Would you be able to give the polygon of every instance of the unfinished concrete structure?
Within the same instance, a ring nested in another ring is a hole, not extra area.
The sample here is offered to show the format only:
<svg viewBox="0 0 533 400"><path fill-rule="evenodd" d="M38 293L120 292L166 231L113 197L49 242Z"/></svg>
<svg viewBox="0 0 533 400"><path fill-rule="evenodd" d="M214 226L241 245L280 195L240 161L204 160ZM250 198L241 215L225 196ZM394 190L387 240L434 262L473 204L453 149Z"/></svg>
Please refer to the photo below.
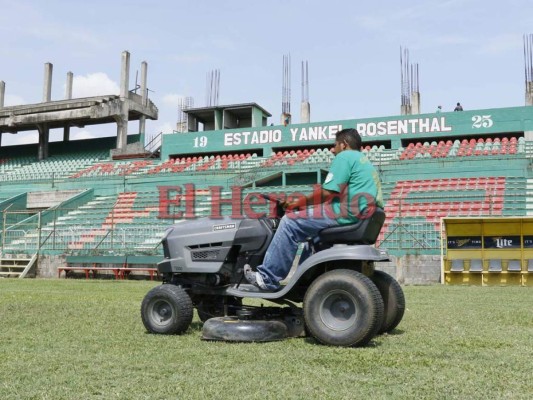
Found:
<svg viewBox="0 0 533 400"><path fill-rule="evenodd" d="M300 123L310 123L310 114L309 91L308 67L308 61L302 61L302 96L300 118Z"/></svg>
<svg viewBox="0 0 533 400"><path fill-rule="evenodd" d="M4 107L5 82L0 81L0 134L7 133L15 134L24 131L39 131L38 159L42 160L48 158L49 129L64 128L64 141L69 141L70 127L83 127L89 125L112 123L117 123L117 148L111 152L113 156L126 156L130 154L140 154L144 152L145 122L147 118L154 120L158 118L158 108L148 99L147 78L147 63L143 62L141 68L141 96L129 90L129 79L130 53L125 50L122 54L122 61L120 91L119 95L114 94L72 99L72 84L73 76L70 71L67 75L67 80L65 100L51 101L52 72L53 68L52 63L46 63L44 76L43 97L41 103ZM128 121L139 120L140 142L127 145Z"/></svg>
<svg viewBox="0 0 533 400"><path fill-rule="evenodd" d="M255 103L243 103L239 104L216 106L184 109L182 110L187 116L187 132L193 132L215 130L253 127L254 128L267 126L267 118L272 116L269 112L259 105Z"/></svg>
<svg viewBox="0 0 533 400"><path fill-rule="evenodd" d="M283 55L283 72L282 95L282 111L280 119L281 124L285 126L289 125L292 121L291 110L291 66L290 55Z"/></svg>
<svg viewBox="0 0 533 400"><path fill-rule="evenodd" d="M401 81L401 115L415 115L421 113L419 82L419 68L418 63L411 65L409 58L409 50L400 48Z"/></svg>

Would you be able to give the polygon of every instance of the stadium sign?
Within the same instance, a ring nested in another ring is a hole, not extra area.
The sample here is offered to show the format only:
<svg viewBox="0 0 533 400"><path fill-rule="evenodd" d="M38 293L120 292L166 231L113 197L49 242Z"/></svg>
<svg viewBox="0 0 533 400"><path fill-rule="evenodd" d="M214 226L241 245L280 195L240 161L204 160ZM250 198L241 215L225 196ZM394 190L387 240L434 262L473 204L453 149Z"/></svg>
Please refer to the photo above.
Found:
<svg viewBox="0 0 533 400"><path fill-rule="evenodd" d="M341 124L328 125L308 126L289 128L289 132L284 132L280 129L266 129L257 131L229 132L224 132L224 147L277 143L289 141L294 142L304 142L327 141L331 142L335 140L335 134L343 128ZM361 136L405 135L410 134L424 133L451 132L453 127L446 125L446 117L429 117L427 118L414 118L375 122L358 122L355 126ZM289 134L290 138L284 138L284 134ZM195 147L203 147L196 143Z"/></svg>
<svg viewBox="0 0 533 400"><path fill-rule="evenodd" d="M224 147L255 145L261 145L291 142L333 142L335 139L335 134L344 128L342 124L333 124L331 125L305 126L297 126L282 130L280 129L268 129L249 131L229 132L225 132L223 143ZM422 133L452 132L452 127L447 125L446 117L427 117L425 118L415 118L403 119L375 122L359 122L354 125L362 137L367 137L390 135L415 134ZM207 137L197 139L194 145L195 148L202 147L204 143L207 144Z"/></svg>
<svg viewBox="0 0 533 400"><path fill-rule="evenodd" d="M367 143L391 142L386 144L386 148L398 148L403 140L436 140L440 138L449 139L506 132L518 132L533 131L532 106L498 109L491 109L440 113L329 121L305 124L291 124L287 126L272 125L190 132L182 134L163 136L162 158L177 155L210 153L212 152L262 150L264 154L269 154L272 150L300 146L331 146L338 131L345 128L356 128Z"/></svg>
<svg viewBox="0 0 533 400"><path fill-rule="evenodd" d="M280 129L269 129L253 131L233 132L224 132L224 147L247 145L257 145L287 142L295 142L326 141L331 142L335 140L335 134L344 128L342 124L294 127L284 132ZM415 118L394 120L375 122L364 122L356 123L356 128L361 135L370 137L375 136L446 132L452 132L452 127L447 125L446 121L446 117L429 117L425 118ZM202 147L200 142L194 147Z"/></svg>
<svg viewBox="0 0 533 400"><path fill-rule="evenodd" d="M224 133L224 147L230 146L262 144L279 143L283 141L283 132L279 129L272 129L268 130L235 132L228 132ZM329 125L302 127L289 128L290 139L292 142L311 141L334 141L336 133L342 129L342 125Z"/></svg>
<svg viewBox="0 0 533 400"><path fill-rule="evenodd" d="M373 136L392 135L411 134L424 133L447 132L452 131L452 127L446 124L446 117L429 117L425 118L401 119L377 122L357 123L356 128L361 136Z"/></svg>
<svg viewBox="0 0 533 400"><path fill-rule="evenodd" d="M447 245L448 249L482 249L482 240L480 236L462 236L454 237L450 236L447 240Z"/></svg>
<svg viewBox="0 0 533 400"><path fill-rule="evenodd" d="M501 249L510 248L515 249L521 247L521 243L520 236L493 236L495 237L485 236L484 239L484 248L492 248Z"/></svg>

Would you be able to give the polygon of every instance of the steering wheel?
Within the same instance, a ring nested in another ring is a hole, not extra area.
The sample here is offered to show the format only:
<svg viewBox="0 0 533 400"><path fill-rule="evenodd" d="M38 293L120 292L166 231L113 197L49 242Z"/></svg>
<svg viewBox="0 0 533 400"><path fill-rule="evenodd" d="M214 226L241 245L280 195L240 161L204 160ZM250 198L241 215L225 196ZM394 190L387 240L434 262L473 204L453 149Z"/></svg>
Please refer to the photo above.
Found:
<svg viewBox="0 0 533 400"><path fill-rule="evenodd" d="M285 214L285 210L282 206L282 203L278 198L270 196L271 195L261 193L260 196L270 202L275 202L276 205L275 210L275 218L282 218Z"/></svg>

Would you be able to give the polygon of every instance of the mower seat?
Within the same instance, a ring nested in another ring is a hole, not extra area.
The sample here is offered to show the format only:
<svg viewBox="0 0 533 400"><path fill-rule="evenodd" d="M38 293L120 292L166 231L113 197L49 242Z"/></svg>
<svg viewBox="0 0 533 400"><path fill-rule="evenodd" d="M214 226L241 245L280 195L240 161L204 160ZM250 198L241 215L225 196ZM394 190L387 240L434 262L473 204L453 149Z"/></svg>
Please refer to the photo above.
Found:
<svg viewBox="0 0 533 400"><path fill-rule="evenodd" d="M361 244L370 245L375 243L385 220L386 215L383 209L379 208L375 208L373 214L366 218L360 220L354 224L343 225L327 228L319 232L319 242L326 245L341 244Z"/></svg>

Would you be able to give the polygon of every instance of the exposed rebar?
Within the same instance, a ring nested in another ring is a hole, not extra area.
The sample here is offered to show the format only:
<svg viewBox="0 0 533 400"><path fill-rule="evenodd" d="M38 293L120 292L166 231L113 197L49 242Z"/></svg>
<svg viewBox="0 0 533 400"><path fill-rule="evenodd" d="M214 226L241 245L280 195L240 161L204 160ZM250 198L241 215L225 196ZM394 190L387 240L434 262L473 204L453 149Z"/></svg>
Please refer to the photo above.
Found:
<svg viewBox="0 0 533 400"><path fill-rule="evenodd" d="M400 59L401 81L401 106L411 106L411 97L412 93L419 92L419 67L418 63L412 64L411 66L410 60L409 49L400 47Z"/></svg>
<svg viewBox="0 0 533 400"><path fill-rule="evenodd" d="M290 54L288 55L284 55L283 58L282 77L283 81L282 86L282 113L286 114L290 114L291 91L290 66Z"/></svg>
<svg viewBox="0 0 533 400"><path fill-rule="evenodd" d="M211 71L206 74L206 105L210 107L213 106L218 106L219 102L220 72L219 68Z"/></svg>
<svg viewBox="0 0 533 400"><path fill-rule="evenodd" d="M302 75L302 84L301 82L302 88L302 102L308 102L309 100L309 90L308 69L308 62L306 61L302 61L301 67L302 67L301 71Z"/></svg>
<svg viewBox="0 0 533 400"><path fill-rule="evenodd" d="M527 84L533 80L533 34L526 34L523 36L524 48L523 50L524 54L524 63L525 83L527 88Z"/></svg>

